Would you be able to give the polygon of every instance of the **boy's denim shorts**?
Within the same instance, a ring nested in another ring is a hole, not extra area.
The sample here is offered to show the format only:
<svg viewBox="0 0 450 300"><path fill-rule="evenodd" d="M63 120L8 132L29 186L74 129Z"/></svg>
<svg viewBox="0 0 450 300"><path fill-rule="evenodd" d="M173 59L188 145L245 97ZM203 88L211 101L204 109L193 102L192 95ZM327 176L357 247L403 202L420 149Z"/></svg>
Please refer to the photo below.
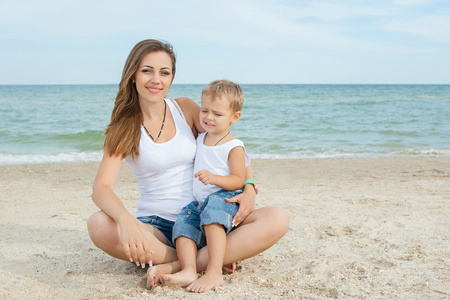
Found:
<svg viewBox="0 0 450 300"><path fill-rule="evenodd" d="M178 217L173 229L172 242L175 246L175 239L181 236L190 238L196 243L198 248L203 248L206 244L206 237L204 232L203 225L215 224L219 224L223 225L227 234L232 230L232 221L239 208L239 203L229 203L224 200L226 198L230 198L243 192L240 191L228 191L222 190L208 196L203 203L199 204L195 201L192 202L183 208Z"/></svg>
<svg viewBox="0 0 450 300"><path fill-rule="evenodd" d="M174 248L174 244L172 242L172 234L173 230L174 222L165 219L157 216L148 216L144 217L137 217L137 219L143 223L147 224L159 230L165 237L169 246Z"/></svg>

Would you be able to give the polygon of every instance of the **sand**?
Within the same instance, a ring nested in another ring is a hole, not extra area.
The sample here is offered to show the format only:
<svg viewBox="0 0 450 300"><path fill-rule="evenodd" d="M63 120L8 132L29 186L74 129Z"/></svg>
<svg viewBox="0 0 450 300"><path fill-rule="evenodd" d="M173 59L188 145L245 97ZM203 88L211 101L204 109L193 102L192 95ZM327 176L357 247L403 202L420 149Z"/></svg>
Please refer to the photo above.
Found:
<svg viewBox="0 0 450 300"><path fill-rule="evenodd" d="M90 198L92 184L99 163L66 163L0 166L0 224L0 299L173 299L178 298L201 299L325 299L445 299L450 298L450 253L449 248L450 220L450 157L397 157L393 158L355 158L276 160L253 160L254 175L261 191L257 199L257 207L275 205L284 208L290 216L290 228L285 237L264 253L239 263L237 273L225 276L225 285L201 295L190 293L181 288L159 287L152 292L145 289L146 272L130 263L113 259L95 247L90 240L86 228L86 219L97 209ZM136 182L128 165L124 164L116 191L123 200L127 208L133 212L138 196Z"/></svg>

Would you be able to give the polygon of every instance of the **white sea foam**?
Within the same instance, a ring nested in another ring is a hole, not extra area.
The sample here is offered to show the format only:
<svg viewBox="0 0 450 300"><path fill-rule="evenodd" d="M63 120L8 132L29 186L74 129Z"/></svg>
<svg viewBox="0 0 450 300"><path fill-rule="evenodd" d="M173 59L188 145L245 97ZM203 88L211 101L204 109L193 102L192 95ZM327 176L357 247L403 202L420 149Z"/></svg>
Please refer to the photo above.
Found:
<svg viewBox="0 0 450 300"><path fill-rule="evenodd" d="M449 156L450 154L450 149L403 149L405 150L392 151L391 154L396 155L403 155L432 156Z"/></svg>
<svg viewBox="0 0 450 300"><path fill-rule="evenodd" d="M94 152L74 152L68 153L46 154L16 154L0 153L0 165L30 164L49 163L74 162L85 162L100 161L103 155L103 151L98 151Z"/></svg>
<svg viewBox="0 0 450 300"><path fill-rule="evenodd" d="M450 156L450 149L405 149L403 150L373 153L375 152L348 153L344 153L340 151L328 151L320 153L309 151L305 151L301 153L282 154L254 153L248 153L252 159L294 159L317 158L329 158L352 157L384 157L407 156ZM32 164L49 163L76 162L97 162L101 161L103 155L103 151L96 151L94 152L77 152L50 154L16 154L0 153L0 165Z"/></svg>
<svg viewBox="0 0 450 300"><path fill-rule="evenodd" d="M337 150L330 150L321 152L313 151L304 151L300 153L282 154L267 154L269 153L261 154L253 153L249 152L250 157L253 159L294 159L317 158L335 158L358 157L385 157L408 156L450 156L450 149L403 149L401 150L391 151L353 152L345 152Z"/></svg>

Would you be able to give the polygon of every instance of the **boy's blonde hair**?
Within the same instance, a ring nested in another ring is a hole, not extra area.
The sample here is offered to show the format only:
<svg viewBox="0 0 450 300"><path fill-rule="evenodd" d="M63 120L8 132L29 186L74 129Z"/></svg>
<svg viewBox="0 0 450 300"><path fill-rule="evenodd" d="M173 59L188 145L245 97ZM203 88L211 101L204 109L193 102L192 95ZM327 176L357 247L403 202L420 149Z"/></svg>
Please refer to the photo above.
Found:
<svg viewBox="0 0 450 300"><path fill-rule="evenodd" d="M211 97L214 102L217 98L226 97L230 103L230 108L235 112L242 110L244 101L243 94L242 90L239 84L233 82L228 80L217 80L212 82L202 90L202 96L207 95Z"/></svg>

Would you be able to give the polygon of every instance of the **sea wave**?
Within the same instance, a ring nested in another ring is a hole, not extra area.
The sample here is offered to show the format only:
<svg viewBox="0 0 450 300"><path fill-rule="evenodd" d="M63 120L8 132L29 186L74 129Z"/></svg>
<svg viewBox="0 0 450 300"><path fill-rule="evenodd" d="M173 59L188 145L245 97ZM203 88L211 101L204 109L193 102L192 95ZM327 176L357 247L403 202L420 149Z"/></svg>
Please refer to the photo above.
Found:
<svg viewBox="0 0 450 300"><path fill-rule="evenodd" d="M309 150L305 150L300 152L279 154L271 153L253 153L248 151L251 158L254 159L293 159L316 158L334 158L363 157L386 157L409 156L450 156L450 149L405 149L399 150L377 151L348 151L336 149L331 150L322 150L324 151L316 150L315 151Z"/></svg>
<svg viewBox="0 0 450 300"><path fill-rule="evenodd" d="M405 149L401 150L392 151L389 153L398 156L408 155L415 156L450 156L450 149Z"/></svg>
<svg viewBox="0 0 450 300"><path fill-rule="evenodd" d="M0 153L0 165L30 164L50 163L73 162L87 162L100 161L103 155L103 151L97 151L93 152L71 152L67 153L47 154L18 154Z"/></svg>
<svg viewBox="0 0 450 300"><path fill-rule="evenodd" d="M277 153L254 153L247 151L252 159L295 159L318 158L334 158L357 157L385 157L408 156L450 156L450 149L408 149L374 152L360 151L362 152L351 152L350 151L337 150L317 151L306 151L291 153L275 154ZM97 162L101 161L103 155L103 151L93 151L91 152L78 152L39 154L18 154L0 153L0 165L32 164L49 163L74 162Z"/></svg>

